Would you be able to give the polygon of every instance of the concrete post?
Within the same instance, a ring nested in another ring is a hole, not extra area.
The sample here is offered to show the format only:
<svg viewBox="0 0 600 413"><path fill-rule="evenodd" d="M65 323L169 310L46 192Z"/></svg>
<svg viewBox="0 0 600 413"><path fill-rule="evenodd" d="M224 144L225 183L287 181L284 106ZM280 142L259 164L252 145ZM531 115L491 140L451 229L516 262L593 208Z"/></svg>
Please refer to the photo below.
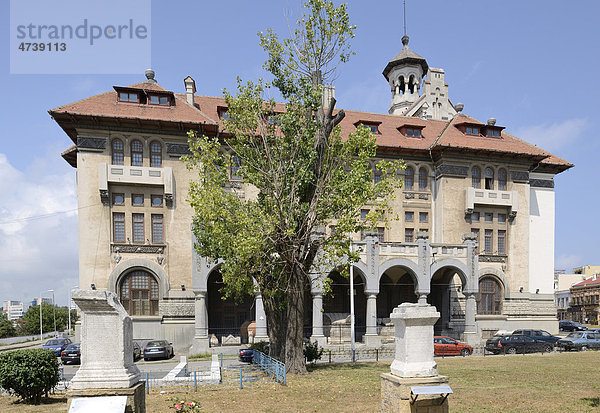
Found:
<svg viewBox="0 0 600 413"><path fill-rule="evenodd" d="M263 303L262 296L259 292L255 297L256 320L256 334L255 341L268 341L268 337L266 316Z"/></svg>
<svg viewBox="0 0 600 413"><path fill-rule="evenodd" d="M318 293L313 293L312 308L313 319L312 322L312 337L324 337L323 326L323 298L322 294Z"/></svg>

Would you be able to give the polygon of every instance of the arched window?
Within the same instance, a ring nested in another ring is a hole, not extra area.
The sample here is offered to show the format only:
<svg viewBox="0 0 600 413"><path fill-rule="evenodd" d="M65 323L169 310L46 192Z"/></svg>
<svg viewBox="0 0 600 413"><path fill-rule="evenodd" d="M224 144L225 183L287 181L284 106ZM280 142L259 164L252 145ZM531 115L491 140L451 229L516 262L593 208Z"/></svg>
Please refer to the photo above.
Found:
<svg viewBox="0 0 600 413"><path fill-rule="evenodd" d="M405 189L409 190L413 190L414 180L414 170L410 167L406 167L405 172L405 176L404 183Z"/></svg>
<svg viewBox="0 0 600 413"><path fill-rule="evenodd" d="M493 190L494 188L494 171L490 168L489 167L485 169L485 189L489 190Z"/></svg>
<svg viewBox="0 0 600 413"><path fill-rule="evenodd" d="M493 315L501 314L502 294L502 289L499 282L494 277L484 277L479 282L479 292L477 300L477 310L478 314Z"/></svg>
<svg viewBox="0 0 600 413"><path fill-rule="evenodd" d="M162 147L159 141L153 141L150 146L150 166L158 168L162 167Z"/></svg>
<svg viewBox="0 0 600 413"><path fill-rule="evenodd" d="M422 191L426 190L428 185L428 173L426 168L422 167L419 170L419 190Z"/></svg>
<svg viewBox="0 0 600 413"><path fill-rule="evenodd" d="M507 189L507 173L505 169L500 169L498 172L498 189L504 191Z"/></svg>
<svg viewBox="0 0 600 413"><path fill-rule="evenodd" d="M133 140L131 144L131 166L142 166L143 158L143 147L141 142L137 140Z"/></svg>
<svg viewBox="0 0 600 413"><path fill-rule="evenodd" d="M123 165L124 157L124 149L123 142L119 139L114 139L112 142L112 164L115 165Z"/></svg>
<svg viewBox="0 0 600 413"><path fill-rule="evenodd" d="M149 272L142 270L136 270L128 274L121 280L119 290L121 303L129 315L158 315L159 287L157 280Z"/></svg>
<svg viewBox="0 0 600 413"><path fill-rule="evenodd" d="M476 166L472 168L472 187L476 189L479 189L481 185L481 173L480 168Z"/></svg>

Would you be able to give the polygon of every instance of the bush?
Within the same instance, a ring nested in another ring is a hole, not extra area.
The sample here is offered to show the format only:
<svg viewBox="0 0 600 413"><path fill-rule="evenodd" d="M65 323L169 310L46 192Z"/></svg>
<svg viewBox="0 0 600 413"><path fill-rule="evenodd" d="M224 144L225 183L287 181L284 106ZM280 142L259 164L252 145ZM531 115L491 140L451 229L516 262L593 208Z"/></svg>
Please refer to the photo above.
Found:
<svg viewBox="0 0 600 413"><path fill-rule="evenodd" d="M25 402L36 404L40 404L42 395L48 397L48 393L58 384L59 378L57 358L52 351L41 349L26 349L0 354L0 387L18 396Z"/></svg>
<svg viewBox="0 0 600 413"><path fill-rule="evenodd" d="M311 343L309 342L305 343L304 351L304 355L306 362L313 362L321 359L322 354L323 352L323 348L319 346L317 341L313 342L315 343Z"/></svg>
<svg viewBox="0 0 600 413"><path fill-rule="evenodd" d="M259 351L265 354L269 354L269 343L264 341L259 341L261 342L256 342L250 345L250 347L251 349Z"/></svg>

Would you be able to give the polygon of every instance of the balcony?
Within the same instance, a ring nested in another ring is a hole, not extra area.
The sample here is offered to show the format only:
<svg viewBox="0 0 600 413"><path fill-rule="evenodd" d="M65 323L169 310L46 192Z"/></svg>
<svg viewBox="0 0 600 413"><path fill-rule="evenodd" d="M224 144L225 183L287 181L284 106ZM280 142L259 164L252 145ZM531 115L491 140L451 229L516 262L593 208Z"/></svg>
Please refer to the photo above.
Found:
<svg viewBox="0 0 600 413"><path fill-rule="evenodd" d="M509 218L513 218L516 216L518 207L518 193L515 191L506 191L479 189L469 187L466 190L466 203L465 214L469 215L473 212L475 205L479 205L503 207L507 207L510 209Z"/></svg>
<svg viewBox="0 0 600 413"><path fill-rule="evenodd" d="M174 192L174 179L171 167L159 168L130 166L116 165L110 165L106 163L101 163L98 168L98 181L100 194L103 204L107 205L109 202L108 183L123 184L160 186L163 188L166 204L172 203Z"/></svg>

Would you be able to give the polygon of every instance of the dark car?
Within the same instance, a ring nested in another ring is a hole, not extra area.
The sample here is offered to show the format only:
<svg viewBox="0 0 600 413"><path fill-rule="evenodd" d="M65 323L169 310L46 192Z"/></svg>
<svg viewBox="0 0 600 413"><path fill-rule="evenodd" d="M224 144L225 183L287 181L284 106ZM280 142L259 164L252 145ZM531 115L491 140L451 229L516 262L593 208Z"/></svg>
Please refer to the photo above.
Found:
<svg viewBox="0 0 600 413"><path fill-rule="evenodd" d="M140 346L137 342L133 341L133 361L135 361L139 360L142 356L142 350Z"/></svg>
<svg viewBox="0 0 600 413"><path fill-rule="evenodd" d="M70 362L74 364L80 364L81 360L80 343L72 343L67 346L61 353L61 359L62 363L66 365Z"/></svg>
<svg viewBox="0 0 600 413"><path fill-rule="evenodd" d="M553 344L547 342L542 340L537 340L525 335L517 335L513 334L502 338L498 341L498 346L503 353L508 354L543 352L551 352L553 349Z"/></svg>
<svg viewBox="0 0 600 413"><path fill-rule="evenodd" d="M494 354L498 354L502 352L502 347L499 346L499 343L502 338L509 336L512 333L507 331L503 331L501 332L497 332L493 337L489 338L486 342L485 350L490 352Z"/></svg>
<svg viewBox="0 0 600 413"><path fill-rule="evenodd" d="M436 356L457 355L468 356L472 354L472 347L466 344L460 342L452 338L444 336L434 336L434 355Z"/></svg>
<svg viewBox="0 0 600 413"><path fill-rule="evenodd" d="M544 330L528 329L518 329L513 331L513 334L517 335L519 334L523 335L528 336L534 339L543 341L554 344L561 338L551 334Z"/></svg>
<svg viewBox="0 0 600 413"><path fill-rule="evenodd" d="M584 331L588 328L580 323L570 320L563 320L559 321L559 329L563 331Z"/></svg>
<svg viewBox="0 0 600 413"><path fill-rule="evenodd" d="M588 349L600 349L600 333L593 331L580 331L576 332L572 332L565 338L558 340L558 346L567 351L570 350L576 350L585 351Z"/></svg>
<svg viewBox="0 0 600 413"><path fill-rule="evenodd" d="M167 359L173 357L174 353L172 343L170 343L165 340L152 340L147 343L144 349L143 354L144 360L163 358Z"/></svg>
<svg viewBox="0 0 600 413"><path fill-rule="evenodd" d="M61 353L67 346L68 345L72 343L70 339L66 338L58 338L56 339L51 339L46 342L42 347L44 349L50 350L54 352L57 357L61 355Z"/></svg>
<svg viewBox="0 0 600 413"><path fill-rule="evenodd" d="M250 349L241 349L239 353L239 360L243 362L252 362L253 360L254 354L254 350L249 348Z"/></svg>

